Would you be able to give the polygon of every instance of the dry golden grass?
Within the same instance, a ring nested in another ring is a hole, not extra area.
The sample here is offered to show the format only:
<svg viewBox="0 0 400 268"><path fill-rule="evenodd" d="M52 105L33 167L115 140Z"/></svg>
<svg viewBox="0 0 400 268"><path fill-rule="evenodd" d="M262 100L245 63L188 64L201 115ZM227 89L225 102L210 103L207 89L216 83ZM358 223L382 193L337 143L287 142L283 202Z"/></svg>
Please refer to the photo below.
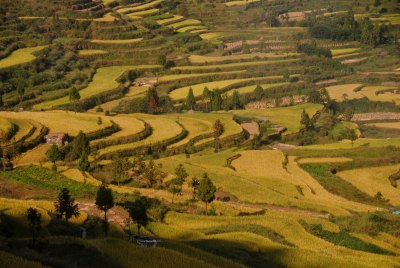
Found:
<svg viewBox="0 0 400 268"><path fill-rule="evenodd" d="M388 92L381 94L376 94L377 91L384 90L398 90L398 88L397 87L385 86L369 86L362 88L362 90L358 92L372 101L379 101L394 102L398 104L400 103L400 95L392 92Z"/></svg>
<svg viewBox="0 0 400 268"><path fill-rule="evenodd" d="M182 79L186 79L196 77L200 77L218 75L237 74L245 72L245 70L239 70L237 71L217 72L204 73L184 74L177 74L165 75L158 78L158 81L161 82L166 82L178 80Z"/></svg>
<svg viewBox="0 0 400 268"><path fill-rule="evenodd" d="M80 56L86 56L93 55L106 54L109 52L104 50L90 49L82 49L84 50L79 50L78 52Z"/></svg>
<svg viewBox="0 0 400 268"><path fill-rule="evenodd" d="M116 10L120 13L126 13L124 14L135 12L146 10L156 6L163 2L165 0L156 0L144 4L131 7L121 8Z"/></svg>
<svg viewBox="0 0 400 268"><path fill-rule="evenodd" d="M342 85L330 86L326 88L329 94L330 98L338 101L342 101L345 99L358 99L363 97L358 90L356 93L355 90L359 89L364 85L360 84L346 84Z"/></svg>
<svg viewBox="0 0 400 268"><path fill-rule="evenodd" d="M48 46L35 46L37 47L24 48L13 51L10 56L0 60L0 69L9 67L21 64L30 62L34 60L36 58L32 53L39 51L43 49Z"/></svg>
<svg viewBox="0 0 400 268"><path fill-rule="evenodd" d="M370 195L370 196L374 196L377 192L381 192L384 198L389 199L392 204L397 206L400 205L400 188L394 188L390 183L388 177L396 172L400 169L400 165L394 165L396 166L391 166L373 167L357 169L340 172L338 174L341 178L349 182L362 191Z"/></svg>
<svg viewBox="0 0 400 268"><path fill-rule="evenodd" d="M1 117L9 118L15 120L19 120L29 122L26 120L34 120L47 127L50 129L50 132L66 132L71 136L77 135L80 130L84 132L90 132L98 130L106 127L110 125L110 120L106 117L102 116L103 122L102 126L97 124L97 120L98 116L90 114L78 113L63 111L57 111L35 112L26 111L22 112L0 112Z"/></svg>
<svg viewBox="0 0 400 268"><path fill-rule="evenodd" d="M385 128L400 129L400 122L384 122L382 123L369 123L365 125L369 126L373 126L381 128Z"/></svg>
<svg viewBox="0 0 400 268"><path fill-rule="evenodd" d="M332 56L337 56L346 54L350 54L360 50L360 48L343 48L339 49L331 49Z"/></svg>
<svg viewBox="0 0 400 268"><path fill-rule="evenodd" d="M165 19L157 20L157 23L162 25L166 25L174 23L183 19L185 17L178 15L174 15L172 16L174 17Z"/></svg>
<svg viewBox="0 0 400 268"><path fill-rule="evenodd" d="M46 144L40 144L34 148L24 153L18 158L15 160L17 160L15 164L18 165L28 165L34 163L43 163L47 161L48 161L46 154L50 147L50 145Z"/></svg>
<svg viewBox="0 0 400 268"><path fill-rule="evenodd" d="M208 121L199 119L193 118L180 117L179 115L171 115L173 116L168 116L169 118L174 119L179 118L178 120L189 133L188 133L187 137L176 143L169 146L171 148L175 148L179 146L183 145L189 142L194 137L208 133L212 133L212 123Z"/></svg>
<svg viewBox="0 0 400 268"><path fill-rule="evenodd" d="M109 136L100 139L94 140L93 139L92 144L95 144L100 141L104 141L115 140L121 137L125 137L128 136L133 135L144 130L144 122L136 118L122 115L123 116L119 116L111 117L113 121L120 126L121 130Z"/></svg>
<svg viewBox="0 0 400 268"><path fill-rule="evenodd" d="M193 63L214 63L226 61L234 61L247 60L257 58L264 58L262 59L269 58L282 58L290 56L297 56L301 54L297 53L287 53L283 54L275 53L253 53L249 54L242 54L223 56L210 56L194 55L190 55L189 60Z"/></svg>
<svg viewBox="0 0 400 268"><path fill-rule="evenodd" d="M257 2L261 1L259 0L235 0L231 1L225 2L225 6L230 7L237 6L241 6L246 5L250 3Z"/></svg>
<svg viewBox="0 0 400 268"><path fill-rule="evenodd" d="M144 115L140 114L137 114L132 117L142 119L147 122L151 126L153 130L152 135L145 139L137 142L117 145L110 146L103 149L99 150L100 155L111 152L126 149L130 149L135 148L139 146L153 144L176 136L181 133L182 129L174 120L161 117L157 116Z"/></svg>
<svg viewBox="0 0 400 268"><path fill-rule="evenodd" d="M170 27L177 29L188 26L201 25L201 21L194 19L187 19L182 21L181 21L168 25Z"/></svg>
<svg viewBox="0 0 400 268"><path fill-rule="evenodd" d="M130 44L139 42L143 40L143 38L137 38L135 39L129 39L111 40L104 40L94 39L90 42L97 44Z"/></svg>
<svg viewBox="0 0 400 268"><path fill-rule="evenodd" d="M352 159L344 157L323 157L319 158L302 158L296 161L300 164L319 163L340 163L352 161Z"/></svg>

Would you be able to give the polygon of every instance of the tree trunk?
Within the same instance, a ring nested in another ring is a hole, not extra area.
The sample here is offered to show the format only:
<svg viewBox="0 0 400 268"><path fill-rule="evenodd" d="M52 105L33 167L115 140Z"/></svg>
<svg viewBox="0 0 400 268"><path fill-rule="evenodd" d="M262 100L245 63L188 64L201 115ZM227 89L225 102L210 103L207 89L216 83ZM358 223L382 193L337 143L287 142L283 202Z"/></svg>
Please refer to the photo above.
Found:
<svg viewBox="0 0 400 268"><path fill-rule="evenodd" d="M107 216L107 212L108 211L104 210L104 230L106 237L108 233L108 223Z"/></svg>

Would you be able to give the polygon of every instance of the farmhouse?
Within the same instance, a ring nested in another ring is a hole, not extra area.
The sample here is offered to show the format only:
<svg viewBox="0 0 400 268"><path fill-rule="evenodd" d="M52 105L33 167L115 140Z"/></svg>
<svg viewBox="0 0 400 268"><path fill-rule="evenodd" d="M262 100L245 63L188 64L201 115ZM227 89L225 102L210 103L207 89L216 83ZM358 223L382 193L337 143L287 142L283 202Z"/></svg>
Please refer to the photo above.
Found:
<svg viewBox="0 0 400 268"><path fill-rule="evenodd" d="M45 136L46 142L48 144L54 144L58 146L61 146L66 143L67 135L67 133L61 132L56 132L54 133L49 133L49 134Z"/></svg>

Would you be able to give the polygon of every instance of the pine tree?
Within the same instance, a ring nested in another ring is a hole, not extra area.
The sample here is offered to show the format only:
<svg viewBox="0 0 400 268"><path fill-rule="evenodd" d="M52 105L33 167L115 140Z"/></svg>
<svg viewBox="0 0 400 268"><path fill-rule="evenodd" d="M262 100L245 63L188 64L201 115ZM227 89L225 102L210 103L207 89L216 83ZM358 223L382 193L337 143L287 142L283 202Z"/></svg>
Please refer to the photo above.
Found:
<svg viewBox="0 0 400 268"><path fill-rule="evenodd" d="M193 91L193 90L190 86L186 100L186 106L189 110L190 109L194 110L194 108L196 105L196 101Z"/></svg>
<svg viewBox="0 0 400 268"><path fill-rule="evenodd" d="M264 92L263 88L259 85L257 85L254 91L254 93L256 100L261 100L264 96Z"/></svg>
<svg viewBox="0 0 400 268"><path fill-rule="evenodd" d="M63 217L68 225L68 220L74 216L74 217L78 217L80 215L79 211L78 204L75 204L75 200L71 196L69 191L67 188L63 188L60 192L58 196L57 200L55 203L55 209L58 217L62 219Z"/></svg>
<svg viewBox="0 0 400 268"><path fill-rule="evenodd" d="M103 121L102 123L102 118L100 117L98 117L97 122L98 125L102 125Z"/></svg>
<svg viewBox="0 0 400 268"><path fill-rule="evenodd" d="M88 154L84 151L81 156L78 164L78 168L81 172L85 172L89 170L90 164L88 158Z"/></svg>
<svg viewBox="0 0 400 268"><path fill-rule="evenodd" d="M222 134L224 131L224 126L220 120L218 119L214 122L213 127L213 132L215 144L215 151L218 152L219 152L220 148L220 142L219 138Z"/></svg>
<svg viewBox="0 0 400 268"><path fill-rule="evenodd" d="M310 125L311 121L309 116L307 112L303 109L301 116L301 118L300 122L302 126L306 129L308 129Z"/></svg>
<svg viewBox="0 0 400 268"><path fill-rule="evenodd" d="M71 144L71 149L68 155L68 157L69 159L74 160L80 158L85 151L88 156L90 153L89 141L85 134L81 131L80 131L76 137L74 139Z"/></svg>
<svg viewBox="0 0 400 268"><path fill-rule="evenodd" d="M215 198L216 188L209 177L207 173L204 173L203 177L200 181L198 189L197 196L199 200L205 203L205 208L206 216L208 213L207 207L209 203L211 203Z"/></svg>
<svg viewBox="0 0 400 268"><path fill-rule="evenodd" d="M103 183L99 188L97 192L96 199L96 206L101 210L104 212L104 231L107 236L108 230L108 225L107 214L108 210L109 210L114 207L114 200L112 192L112 190L105 185Z"/></svg>
<svg viewBox="0 0 400 268"><path fill-rule="evenodd" d="M174 196L181 193L182 191L182 187L185 182L187 177L188 177L188 174L182 164L180 164L176 167L175 172L175 178L171 180L169 190L172 194L172 203L174 199Z"/></svg>
<svg viewBox="0 0 400 268"><path fill-rule="evenodd" d="M36 237L41 227L41 213L39 213L37 209L29 207L27 211L27 217L29 225L31 230L32 238L32 244L34 248L36 244Z"/></svg>
<svg viewBox="0 0 400 268"><path fill-rule="evenodd" d="M51 161L55 166L56 161L61 160L62 156L61 152L58 147L57 145L53 144L47 152L47 156L49 161Z"/></svg>
<svg viewBox="0 0 400 268"><path fill-rule="evenodd" d="M232 107L234 110L241 109L242 107L239 94L237 90L234 90L233 94L232 95Z"/></svg>
<svg viewBox="0 0 400 268"><path fill-rule="evenodd" d="M211 96L212 96L211 106L213 111L217 111L221 110L222 104L222 98L219 90L218 89L214 89L212 92Z"/></svg>
<svg viewBox="0 0 400 268"><path fill-rule="evenodd" d="M202 99L206 106L206 112L210 111L209 110L209 106L208 108L210 101L211 103L211 94L210 90L206 87L205 87L202 94Z"/></svg>
<svg viewBox="0 0 400 268"><path fill-rule="evenodd" d="M142 226L146 226L148 222L147 209L147 203L145 199L146 198L141 197L135 201L129 206L128 211L129 209L129 214L132 220L136 223L138 232L139 236L140 234L140 230Z"/></svg>
<svg viewBox="0 0 400 268"><path fill-rule="evenodd" d="M192 191L193 199L197 196L196 195L199 185L200 182L197 177L192 177L192 179L190 180L188 184L191 189L192 187Z"/></svg>

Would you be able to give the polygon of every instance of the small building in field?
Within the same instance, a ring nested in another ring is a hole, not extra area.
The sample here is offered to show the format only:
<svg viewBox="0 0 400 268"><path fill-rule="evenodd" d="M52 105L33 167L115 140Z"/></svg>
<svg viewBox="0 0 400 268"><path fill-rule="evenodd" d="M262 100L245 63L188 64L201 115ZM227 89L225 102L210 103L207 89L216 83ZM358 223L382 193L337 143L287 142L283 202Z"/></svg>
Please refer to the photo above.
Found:
<svg viewBox="0 0 400 268"><path fill-rule="evenodd" d="M67 143L67 140L68 134L63 132L55 132L53 133L49 133L49 134L45 136L46 143L49 144L53 145L54 144L58 146L61 146Z"/></svg>

